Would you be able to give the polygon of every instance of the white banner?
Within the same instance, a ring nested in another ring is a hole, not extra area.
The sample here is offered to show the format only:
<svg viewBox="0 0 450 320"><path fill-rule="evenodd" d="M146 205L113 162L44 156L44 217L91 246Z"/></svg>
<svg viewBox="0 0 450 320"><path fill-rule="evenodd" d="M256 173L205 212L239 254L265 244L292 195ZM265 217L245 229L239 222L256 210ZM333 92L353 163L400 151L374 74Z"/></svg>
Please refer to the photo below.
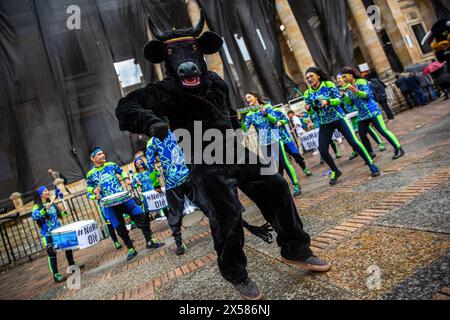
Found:
<svg viewBox="0 0 450 320"><path fill-rule="evenodd" d="M158 211L167 207L168 206L167 199L165 193L165 188L161 188L162 192L160 193L154 190L143 193L143 195L145 198L147 202L149 212L150 211Z"/></svg>
<svg viewBox="0 0 450 320"><path fill-rule="evenodd" d="M319 129L316 129L309 131L302 135L301 137L301 141L304 149L307 150L317 149L319 145ZM337 130L335 130L333 134L332 139L335 140L342 139L343 135Z"/></svg>
<svg viewBox="0 0 450 320"><path fill-rule="evenodd" d="M89 221L89 224L83 225L85 226L81 226L77 229L78 247L79 249L83 249L91 246L99 242L100 240L100 233L97 222L95 221Z"/></svg>

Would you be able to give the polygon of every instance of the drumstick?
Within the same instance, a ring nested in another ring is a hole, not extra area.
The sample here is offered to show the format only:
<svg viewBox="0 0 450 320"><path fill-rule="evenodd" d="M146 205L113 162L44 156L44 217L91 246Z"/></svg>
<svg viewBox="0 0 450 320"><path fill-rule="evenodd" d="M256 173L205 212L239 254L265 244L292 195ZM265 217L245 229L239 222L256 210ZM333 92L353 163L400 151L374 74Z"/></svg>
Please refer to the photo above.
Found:
<svg viewBox="0 0 450 320"><path fill-rule="evenodd" d="M57 197L57 195L55 195L54 198L53 198L48 206L44 205L44 208L47 213L48 213L49 208L50 209Z"/></svg>
<svg viewBox="0 0 450 320"><path fill-rule="evenodd" d="M134 176L133 174L133 170L128 165L129 171L129 173L131 181L132 181L131 186L131 192L133 196L140 206L141 204L142 206L142 199L143 199L141 194L139 191L138 187L135 188L133 185Z"/></svg>
<svg viewBox="0 0 450 320"><path fill-rule="evenodd" d="M64 210L67 211L67 207L66 203L64 199L62 199Z"/></svg>

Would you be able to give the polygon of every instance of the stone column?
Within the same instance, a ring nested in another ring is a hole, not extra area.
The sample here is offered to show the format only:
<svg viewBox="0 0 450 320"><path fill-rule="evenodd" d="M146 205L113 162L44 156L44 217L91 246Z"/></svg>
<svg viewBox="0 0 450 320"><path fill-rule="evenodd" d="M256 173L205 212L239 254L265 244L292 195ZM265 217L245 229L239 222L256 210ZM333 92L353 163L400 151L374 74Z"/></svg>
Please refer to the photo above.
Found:
<svg viewBox="0 0 450 320"><path fill-rule="evenodd" d="M413 64L422 62L421 50L419 44L415 39L415 36L409 28L405 17L401 8L397 0L376 0L375 3L381 8L382 20L385 25L385 29L389 36L393 45L393 47L404 67ZM411 48L407 41L406 37L408 37L414 47Z"/></svg>
<svg viewBox="0 0 450 320"><path fill-rule="evenodd" d="M313 58L303 36L303 35L297 23L296 19L288 2L288 0L275 0L276 8L281 21L284 26L297 63L303 75L304 76L308 68L315 65Z"/></svg>
<svg viewBox="0 0 450 320"><path fill-rule="evenodd" d="M19 211L21 209L22 209L24 205L23 202L22 197L21 199L21 194L17 192L16 192L12 194L11 194L10 198L13 202L15 209Z"/></svg>
<svg viewBox="0 0 450 320"><path fill-rule="evenodd" d="M209 70L214 72L218 74L222 79L224 76L223 63L219 52L213 54L209 55L205 55L205 59L206 59ZM192 25L196 24L198 22L200 15L200 8L196 0L188 0L187 4L188 14L190 18ZM205 20L205 25L202 32L208 31L209 28Z"/></svg>
<svg viewBox="0 0 450 320"><path fill-rule="evenodd" d="M381 78L385 78L390 77L390 73L392 73L391 66L373 25L370 21L365 7L362 0L347 0L352 15L355 21L355 24L361 36L362 43L361 45L365 47L372 61L374 68Z"/></svg>

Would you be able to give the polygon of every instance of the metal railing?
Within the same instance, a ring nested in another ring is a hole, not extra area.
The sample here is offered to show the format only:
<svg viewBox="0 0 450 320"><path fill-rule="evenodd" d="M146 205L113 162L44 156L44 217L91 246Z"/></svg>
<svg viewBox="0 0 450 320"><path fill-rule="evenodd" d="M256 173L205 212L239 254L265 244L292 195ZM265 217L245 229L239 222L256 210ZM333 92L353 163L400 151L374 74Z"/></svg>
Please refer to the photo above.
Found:
<svg viewBox="0 0 450 320"><path fill-rule="evenodd" d="M9 265L28 261L45 250L41 238L40 230L35 221L32 220L31 211L26 213L13 215L4 217L0 220L0 268L7 268ZM66 206L65 210L69 213L66 217L60 219L61 225L67 224L82 220L96 220L99 225L101 232L101 239L109 237L104 221L100 217L95 202L88 199L85 192L71 195L64 200ZM64 206L61 200L55 202L56 205Z"/></svg>

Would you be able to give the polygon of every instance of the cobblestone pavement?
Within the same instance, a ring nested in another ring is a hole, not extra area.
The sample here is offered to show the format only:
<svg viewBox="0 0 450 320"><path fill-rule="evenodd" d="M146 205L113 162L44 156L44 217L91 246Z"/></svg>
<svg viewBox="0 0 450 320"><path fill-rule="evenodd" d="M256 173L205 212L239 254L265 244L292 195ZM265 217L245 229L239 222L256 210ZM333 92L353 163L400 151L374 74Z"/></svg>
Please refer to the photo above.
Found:
<svg viewBox="0 0 450 320"><path fill-rule="evenodd" d="M395 120L388 123L389 127L400 139L407 154L403 158L392 161L393 149L388 144L385 152L377 152L376 162L383 174L376 178L371 178L361 159L347 160L352 150L345 142L340 145L342 157L336 161L344 173L339 184L330 188L326 175L328 167L319 164L319 158L308 153L305 158L315 175L308 178L299 173L304 193L294 200L306 229L312 236L312 248L315 253L332 261L333 269L325 274L315 274L284 264L281 260L277 244L268 244L247 233L245 248L250 276L256 281L269 299L450 299L450 103L441 101L425 107L413 109L396 116ZM153 226L157 238L166 241L166 247L153 251L146 250L142 235L136 230L131 231L139 254L133 261L126 262L126 249L115 250L111 241L107 239L93 247L75 252L76 262L86 264L82 274L81 290L67 289L67 284L55 284L50 279L46 257L42 255L24 264L13 267L0 274L0 299L238 299L236 292L219 274L208 223L205 219L201 224L183 231L189 251L180 258L174 254L174 244L166 224L162 221ZM241 199L246 208L245 217L250 223L261 224L265 222L255 205L242 194ZM60 252L59 257L60 270L66 270L68 264Z"/></svg>

